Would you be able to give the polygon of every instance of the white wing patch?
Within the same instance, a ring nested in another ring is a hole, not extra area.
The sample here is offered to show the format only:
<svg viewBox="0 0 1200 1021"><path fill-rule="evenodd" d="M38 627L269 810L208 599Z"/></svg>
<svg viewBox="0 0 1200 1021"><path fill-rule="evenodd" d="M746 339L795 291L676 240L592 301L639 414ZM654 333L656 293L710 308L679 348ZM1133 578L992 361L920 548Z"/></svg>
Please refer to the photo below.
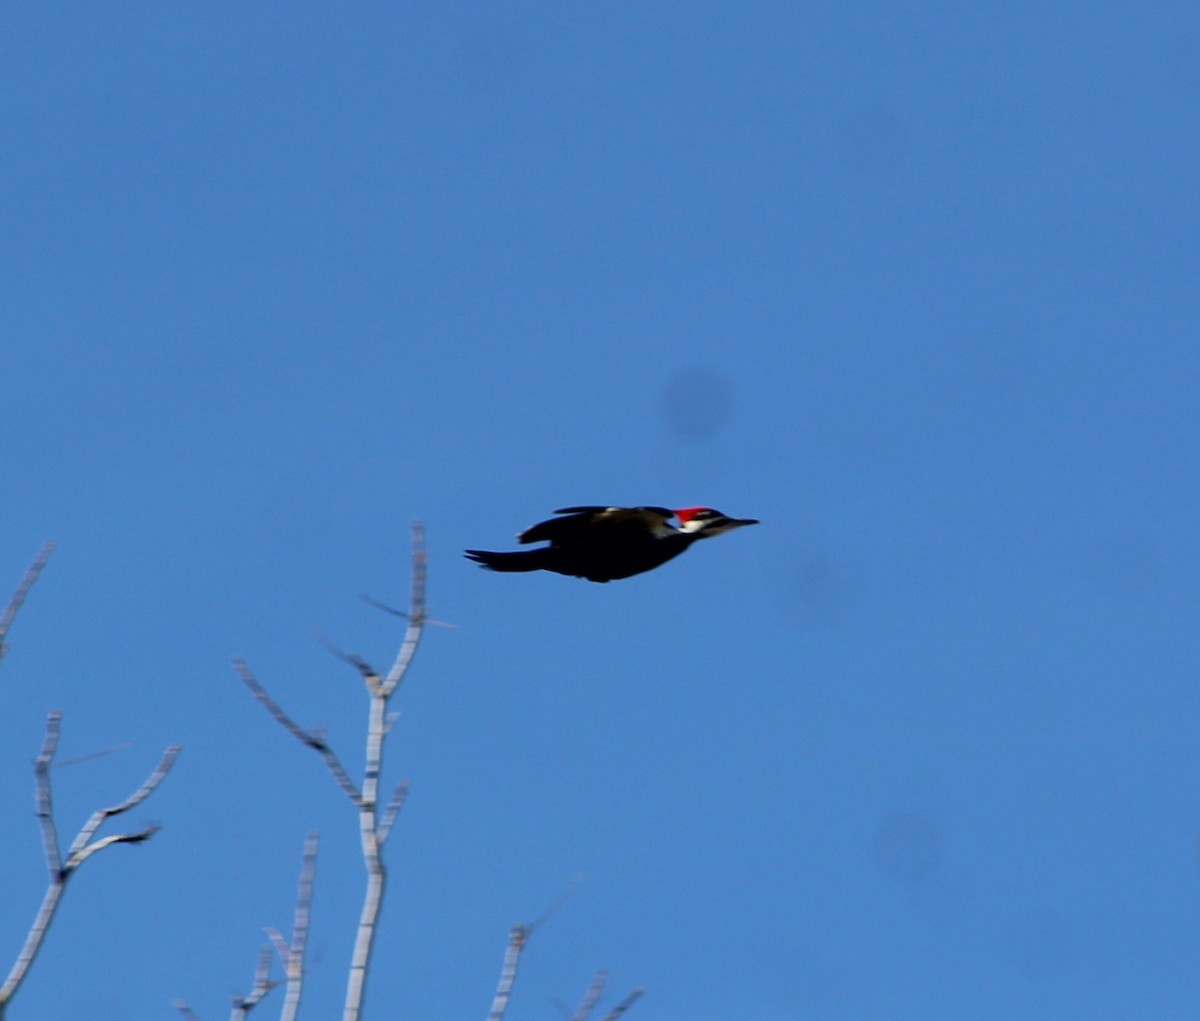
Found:
<svg viewBox="0 0 1200 1021"><path fill-rule="evenodd" d="M667 519L659 519L654 525L652 530L655 537L661 539L676 534L681 530L668 523Z"/></svg>

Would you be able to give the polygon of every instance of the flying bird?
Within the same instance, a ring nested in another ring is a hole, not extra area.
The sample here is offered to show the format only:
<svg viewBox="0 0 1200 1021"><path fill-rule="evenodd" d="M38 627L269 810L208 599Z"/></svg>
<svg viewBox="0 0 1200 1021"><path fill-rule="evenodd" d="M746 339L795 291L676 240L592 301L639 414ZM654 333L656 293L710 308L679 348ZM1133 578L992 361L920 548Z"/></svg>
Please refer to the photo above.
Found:
<svg viewBox="0 0 1200 1021"><path fill-rule="evenodd" d="M505 552L466 550L464 556L486 568L502 572L523 572L544 570L601 583L625 578L654 569L684 552L695 542L759 522L754 519L735 519L708 507L695 507L676 510L655 506L627 508L592 506L562 508L553 513L562 515L536 524L518 535L518 541L525 544L548 540L550 545L527 551Z"/></svg>

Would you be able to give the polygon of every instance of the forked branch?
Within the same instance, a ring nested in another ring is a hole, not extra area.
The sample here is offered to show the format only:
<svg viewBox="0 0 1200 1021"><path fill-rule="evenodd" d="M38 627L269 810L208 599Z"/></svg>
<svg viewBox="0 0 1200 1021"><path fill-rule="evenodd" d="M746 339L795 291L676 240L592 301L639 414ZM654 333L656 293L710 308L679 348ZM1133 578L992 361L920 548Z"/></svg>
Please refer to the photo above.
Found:
<svg viewBox="0 0 1200 1021"><path fill-rule="evenodd" d="M534 932L562 907L585 877L581 874L575 877L543 913L533 922L516 924L511 927L499 981L488 1016L488 1021L502 1021L512 994L522 954Z"/></svg>
<svg viewBox="0 0 1200 1021"><path fill-rule="evenodd" d="M305 957L310 924L319 836L315 830L307 835L304 848L290 943L284 940L281 934L274 930L268 932L281 960L286 980L285 1002L281 1015L281 1021L295 1021L298 1014L303 986Z"/></svg>
<svg viewBox="0 0 1200 1021"><path fill-rule="evenodd" d="M578 1009L571 1017L570 1021L587 1021L601 998L607 978L606 971L597 971ZM644 989L637 987L599 1021L617 1021L644 993ZM568 1013L564 1005L563 1010L564 1018Z"/></svg>
<svg viewBox="0 0 1200 1021"><path fill-rule="evenodd" d="M43 944L69 880L88 857L114 844L145 842L159 830L156 824L140 830L97 838L96 834L106 820L135 808L148 798L167 776L180 752L180 746L167 747L158 764L141 786L122 802L94 812L73 840L64 859L61 853L53 811L51 775L61 729L62 713L56 711L49 713L41 751L35 762L35 797L49 879L42 903L17 959L0 991L0 1019L26 976Z"/></svg>
<svg viewBox="0 0 1200 1021"><path fill-rule="evenodd" d="M360 656L336 653L359 672L369 696L364 770L361 784L354 781L322 734L302 729L266 691L243 660L235 660L234 665L239 676L276 722L302 743L320 753L334 778L358 811L360 841L367 882L348 977L343 1021L359 1021L362 1015L366 982L374 936L386 884L386 871L380 854L402 808L408 789L407 780L400 783L382 809L379 802L379 786L383 769L385 740L395 716L388 712L388 701L398 688L414 658L426 621L425 585L427 558L422 524L415 521L412 530L412 583L406 631L394 664L384 679ZM294 940L287 961L293 960Z"/></svg>
<svg viewBox="0 0 1200 1021"><path fill-rule="evenodd" d="M230 1017L231 1021L243 1021L253 1008L257 1006L278 983L270 978L271 967L273 952L271 946L265 946L260 950L251 991L246 997L234 996Z"/></svg>
<svg viewBox="0 0 1200 1021"><path fill-rule="evenodd" d="M558 911L582 881L583 875L575 878L546 910L532 923L515 924L511 927L499 981L488 1016L488 1021L502 1021L512 996L522 954L535 930ZM602 995L607 977L606 971L599 971L595 975L579 1007L571 1017L571 1021L587 1021ZM643 993L644 989L638 988L632 992L600 1021L615 1021L630 1008ZM567 1017L568 1009L562 1005L563 1015Z"/></svg>
<svg viewBox="0 0 1200 1021"><path fill-rule="evenodd" d="M278 955L282 965L286 989L281 1021L295 1021L299 1009L304 976L304 965L311 911L319 836L314 830L308 834L305 841L293 923L292 939L289 943L278 930L270 928L265 930L271 943L260 950L250 995L233 997L231 1021L242 1021L281 981L270 978L273 955ZM175 999L174 1004L187 1021L201 1021L185 1000Z"/></svg>
<svg viewBox="0 0 1200 1021"><path fill-rule="evenodd" d="M257 699L276 721L303 744L318 752L324 759L331 773L353 803L360 805L362 795L335 753L323 737L319 733L306 731L293 721L258 681L246 662L240 658L233 661L235 670Z"/></svg>

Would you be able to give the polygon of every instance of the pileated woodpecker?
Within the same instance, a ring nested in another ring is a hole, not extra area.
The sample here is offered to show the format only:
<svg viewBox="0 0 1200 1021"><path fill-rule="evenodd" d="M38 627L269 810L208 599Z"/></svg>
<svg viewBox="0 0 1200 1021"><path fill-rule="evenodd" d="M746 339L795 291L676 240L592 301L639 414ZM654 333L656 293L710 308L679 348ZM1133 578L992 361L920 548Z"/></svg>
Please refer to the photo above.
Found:
<svg viewBox="0 0 1200 1021"><path fill-rule="evenodd" d="M508 552L465 550L465 556L486 568L502 572L526 572L540 569L601 583L624 578L650 570L685 552L694 542L759 522L754 519L735 519L711 508L697 507L676 510L660 507L639 507L631 508L585 506L557 509L558 516L535 525L517 535L522 544L548 540L551 545L528 551ZM678 519L679 525L670 524L672 518Z"/></svg>

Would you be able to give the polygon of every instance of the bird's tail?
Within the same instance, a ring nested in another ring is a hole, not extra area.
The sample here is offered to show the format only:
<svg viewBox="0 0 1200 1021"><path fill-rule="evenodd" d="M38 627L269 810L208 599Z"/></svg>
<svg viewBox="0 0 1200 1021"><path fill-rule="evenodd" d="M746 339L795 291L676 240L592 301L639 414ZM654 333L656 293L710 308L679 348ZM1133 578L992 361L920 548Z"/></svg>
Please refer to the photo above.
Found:
<svg viewBox="0 0 1200 1021"><path fill-rule="evenodd" d="M501 572L526 572L546 568L545 549L511 552L495 552L476 550L465 550L465 557L489 569Z"/></svg>

